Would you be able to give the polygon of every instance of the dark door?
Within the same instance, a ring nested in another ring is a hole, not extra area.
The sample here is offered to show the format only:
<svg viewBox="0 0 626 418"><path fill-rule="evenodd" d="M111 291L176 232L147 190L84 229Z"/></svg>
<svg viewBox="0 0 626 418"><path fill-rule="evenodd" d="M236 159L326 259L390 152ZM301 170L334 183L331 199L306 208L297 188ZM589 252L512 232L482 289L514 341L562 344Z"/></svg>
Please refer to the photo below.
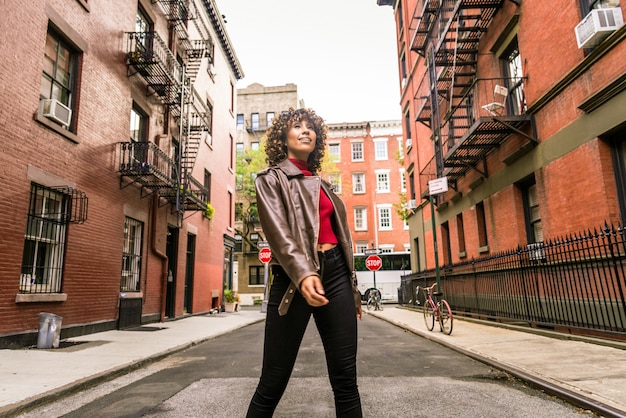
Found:
<svg viewBox="0 0 626 418"><path fill-rule="evenodd" d="M172 318L175 317L175 291L177 264L178 246L179 230L174 227L168 227L168 231L166 249L166 254L168 258L168 274L166 292L166 304L165 313L168 318Z"/></svg>
<svg viewBox="0 0 626 418"><path fill-rule="evenodd" d="M184 301L184 309L185 313L192 313L193 287L194 272L195 262L195 253L196 235L188 234L187 244L186 261L185 278Z"/></svg>

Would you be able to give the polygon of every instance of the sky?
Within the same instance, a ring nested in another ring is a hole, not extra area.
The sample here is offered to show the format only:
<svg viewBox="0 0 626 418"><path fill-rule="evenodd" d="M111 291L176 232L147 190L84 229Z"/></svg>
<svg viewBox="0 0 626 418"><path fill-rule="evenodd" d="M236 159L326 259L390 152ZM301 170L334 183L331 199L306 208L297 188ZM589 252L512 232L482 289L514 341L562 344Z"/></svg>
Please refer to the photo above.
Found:
<svg viewBox="0 0 626 418"><path fill-rule="evenodd" d="M398 69L393 7L379 6L373 0L216 0L219 11L225 16L227 32L246 77L238 81L237 88L244 88L254 83L259 83L265 86L277 86L293 83L297 85L300 98L328 123L400 120Z"/></svg>

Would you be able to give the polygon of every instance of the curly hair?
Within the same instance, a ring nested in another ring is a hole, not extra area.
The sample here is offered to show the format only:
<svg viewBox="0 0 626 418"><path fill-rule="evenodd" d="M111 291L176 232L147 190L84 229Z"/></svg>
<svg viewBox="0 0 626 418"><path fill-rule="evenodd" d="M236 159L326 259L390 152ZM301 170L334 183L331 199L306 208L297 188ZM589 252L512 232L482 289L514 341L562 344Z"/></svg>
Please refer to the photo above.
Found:
<svg viewBox="0 0 626 418"><path fill-rule="evenodd" d="M317 115L312 109L304 108L295 110L291 108L287 111L282 112L272 120L272 125L267 129L266 134L265 152L268 165L273 166L287 158L287 153L286 136L293 122L299 122L303 120L307 120L313 125L316 136L316 142L314 150L309 156L307 162L311 171L315 173L320 169L322 160L324 155L328 128L321 117Z"/></svg>

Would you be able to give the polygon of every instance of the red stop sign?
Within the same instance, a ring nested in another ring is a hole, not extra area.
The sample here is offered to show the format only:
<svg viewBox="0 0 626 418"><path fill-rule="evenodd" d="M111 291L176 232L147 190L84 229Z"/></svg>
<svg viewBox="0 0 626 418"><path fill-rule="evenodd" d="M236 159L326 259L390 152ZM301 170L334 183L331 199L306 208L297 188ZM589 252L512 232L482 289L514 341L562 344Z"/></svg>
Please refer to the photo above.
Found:
<svg viewBox="0 0 626 418"><path fill-rule="evenodd" d="M369 271L378 271L382 266L382 259L377 255L371 255L366 258L365 264Z"/></svg>
<svg viewBox="0 0 626 418"><path fill-rule="evenodd" d="M271 261L272 255L271 250L269 247L265 247L260 249L258 256L259 260L263 263L268 263Z"/></svg>

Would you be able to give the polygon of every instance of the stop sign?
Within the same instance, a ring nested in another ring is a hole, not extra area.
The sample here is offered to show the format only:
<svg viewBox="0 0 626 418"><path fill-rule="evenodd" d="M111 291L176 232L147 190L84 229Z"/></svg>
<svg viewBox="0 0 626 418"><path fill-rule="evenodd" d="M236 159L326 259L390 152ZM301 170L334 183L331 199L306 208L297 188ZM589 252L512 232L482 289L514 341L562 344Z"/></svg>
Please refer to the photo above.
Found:
<svg viewBox="0 0 626 418"><path fill-rule="evenodd" d="M259 260L263 263L268 263L270 262L272 257L271 250L269 247L264 247L266 248L261 248L258 255Z"/></svg>
<svg viewBox="0 0 626 418"><path fill-rule="evenodd" d="M369 271L378 271L382 266L382 259L377 255L371 255L366 258L365 264Z"/></svg>

